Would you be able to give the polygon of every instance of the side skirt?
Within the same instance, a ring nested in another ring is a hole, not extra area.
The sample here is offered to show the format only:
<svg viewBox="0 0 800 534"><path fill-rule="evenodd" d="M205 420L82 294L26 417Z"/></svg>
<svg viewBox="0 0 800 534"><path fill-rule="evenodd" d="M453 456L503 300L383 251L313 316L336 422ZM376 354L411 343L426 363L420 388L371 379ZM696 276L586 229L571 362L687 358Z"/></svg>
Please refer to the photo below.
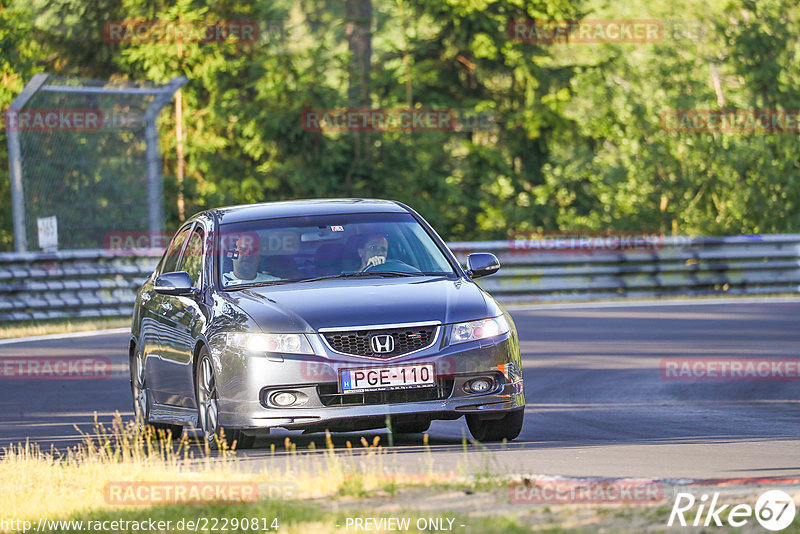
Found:
<svg viewBox="0 0 800 534"><path fill-rule="evenodd" d="M151 422L155 422L198 427L198 417L196 409L187 408L154 404L150 410L149 418Z"/></svg>

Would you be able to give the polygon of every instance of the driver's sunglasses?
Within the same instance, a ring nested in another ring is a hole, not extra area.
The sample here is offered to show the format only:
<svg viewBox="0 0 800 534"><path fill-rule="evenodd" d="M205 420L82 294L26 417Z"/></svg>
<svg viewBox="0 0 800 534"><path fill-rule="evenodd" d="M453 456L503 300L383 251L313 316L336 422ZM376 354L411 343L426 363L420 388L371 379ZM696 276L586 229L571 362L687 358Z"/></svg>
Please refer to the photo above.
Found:
<svg viewBox="0 0 800 534"><path fill-rule="evenodd" d="M258 251L254 248L251 244L240 241L238 241L236 245L235 251L240 257L241 255L248 256L252 256L256 255Z"/></svg>

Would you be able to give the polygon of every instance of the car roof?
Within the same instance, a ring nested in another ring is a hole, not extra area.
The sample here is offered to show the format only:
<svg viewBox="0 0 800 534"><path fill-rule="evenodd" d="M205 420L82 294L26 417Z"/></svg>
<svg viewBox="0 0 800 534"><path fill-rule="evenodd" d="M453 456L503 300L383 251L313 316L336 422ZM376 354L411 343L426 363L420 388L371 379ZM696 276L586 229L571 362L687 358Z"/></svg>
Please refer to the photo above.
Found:
<svg viewBox="0 0 800 534"><path fill-rule="evenodd" d="M404 206L395 201L375 199L351 199L317 199L284 201L243 205L225 207L209 210L216 214L220 224L234 223L255 220L300 216L325 215L357 213L403 213L408 211Z"/></svg>

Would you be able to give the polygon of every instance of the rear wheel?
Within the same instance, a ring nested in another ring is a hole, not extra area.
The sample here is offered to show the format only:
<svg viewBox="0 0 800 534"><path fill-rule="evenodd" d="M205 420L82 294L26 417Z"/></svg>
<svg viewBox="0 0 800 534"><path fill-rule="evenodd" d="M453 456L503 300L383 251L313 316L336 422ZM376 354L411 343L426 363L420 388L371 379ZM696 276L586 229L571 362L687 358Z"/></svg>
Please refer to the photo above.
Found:
<svg viewBox="0 0 800 534"><path fill-rule="evenodd" d="M219 449L222 445L226 448L246 449L252 447L256 437L244 434L241 430L231 429L223 429L219 422L219 404L215 373L210 354L204 346L200 351L195 383L195 390L198 409L198 421L205 441L210 449Z"/></svg>
<svg viewBox="0 0 800 534"><path fill-rule="evenodd" d="M150 405L149 392L146 384L145 361L145 356L137 347L130 362L131 384L135 420L138 428L143 429L148 426L155 430L159 434L164 437L167 433L171 433L173 438L177 438L181 436L183 429L182 425L178 425L154 422L149 422L150 414Z"/></svg>
<svg viewBox="0 0 800 534"><path fill-rule="evenodd" d="M504 439L510 441L518 437L521 431L524 420L524 408L510 413L500 419L490 420L481 420L479 414L470 414L466 416L467 424L471 434L476 441L483 442L501 441Z"/></svg>

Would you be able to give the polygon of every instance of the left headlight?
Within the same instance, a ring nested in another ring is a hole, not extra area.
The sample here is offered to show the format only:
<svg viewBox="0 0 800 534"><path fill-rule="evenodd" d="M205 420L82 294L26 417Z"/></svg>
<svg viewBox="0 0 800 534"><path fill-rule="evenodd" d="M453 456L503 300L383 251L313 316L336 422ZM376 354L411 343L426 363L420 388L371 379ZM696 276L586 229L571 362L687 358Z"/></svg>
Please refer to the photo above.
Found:
<svg viewBox="0 0 800 534"><path fill-rule="evenodd" d="M450 344L454 344L477 340L496 336L509 332L509 325L504 315L497 317L462 323L457 323L452 325L450 340Z"/></svg>
<svg viewBox="0 0 800 534"><path fill-rule="evenodd" d="M229 333L227 337L228 344L242 348L255 353L264 352L283 353L306 354L313 354L313 349L304 334L282 334L260 333Z"/></svg>

